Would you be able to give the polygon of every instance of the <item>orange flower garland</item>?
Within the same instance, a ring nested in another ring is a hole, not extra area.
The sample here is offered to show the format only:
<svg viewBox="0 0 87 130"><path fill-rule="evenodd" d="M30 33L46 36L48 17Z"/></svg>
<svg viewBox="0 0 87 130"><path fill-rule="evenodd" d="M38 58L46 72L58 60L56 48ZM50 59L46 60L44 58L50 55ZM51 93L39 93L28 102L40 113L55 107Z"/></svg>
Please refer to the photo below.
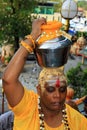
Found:
<svg viewBox="0 0 87 130"><path fill-rule="evenodd" d="M58 33L58 32L62 26L62 23L57 21L49 21L49 23L48 21L46 25L42 25L41 30L42 28L42 35L38 38L37 42L39 43L37 44L41 44L41 43L46 41L49 40L50 40L59 36L60 36Z"/></svg>
<svg viewBox="0 0 87 130"><path fill-rule="evenodd" d="M42 25L41 30L42 28L43 33L44 32L50 33L51 31L60 30L61 26L62 28L62 23L57 21L48 21L46 25Z"/></svg>

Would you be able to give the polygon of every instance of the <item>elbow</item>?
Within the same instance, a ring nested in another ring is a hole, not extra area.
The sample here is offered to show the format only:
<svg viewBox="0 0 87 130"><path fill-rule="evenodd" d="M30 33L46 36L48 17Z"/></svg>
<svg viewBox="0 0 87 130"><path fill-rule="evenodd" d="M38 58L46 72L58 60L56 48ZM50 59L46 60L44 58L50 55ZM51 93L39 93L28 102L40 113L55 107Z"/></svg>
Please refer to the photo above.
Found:
<svg viewBox="0 0 87 130"><path fill-rule="evenodd" d="M2 87L6 95L7 92L8 94L9 89L10 91L13 85L13 82L15 82L11 79L13 78L9 73L5 73L5 71L2 76Z"/></svg>
<svg viewBox="0 0 87 130"><path fill-rule="evenodd" d="M2 81L3 87L6 86L6 85L11 83L12 81L12 79L10 75L5 73L5 71L2 76Z"/></svg>
<svg viewBox="0 0 87 130"><path fill-rule="evenodd" d="M7 77L4 73L2 76L2 87L4 91L4 93L7 87L5 87L9 85L9 81L8 76Z"/></svg>

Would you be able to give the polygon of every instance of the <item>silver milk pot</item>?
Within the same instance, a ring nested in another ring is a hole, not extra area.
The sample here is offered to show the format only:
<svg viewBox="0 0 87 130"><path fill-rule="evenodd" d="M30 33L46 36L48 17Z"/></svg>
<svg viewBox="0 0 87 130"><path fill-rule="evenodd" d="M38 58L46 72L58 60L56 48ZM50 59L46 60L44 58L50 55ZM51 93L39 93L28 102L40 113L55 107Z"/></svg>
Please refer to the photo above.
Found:
<svg viewBox="0 0 87 130"><path fill-rule="evenodd" d="M71 40L70 40L65 37L61 35L61 36L58 37L50 40L48 40L44 42L40 45L37 45L37 46L34 52L38 63L40 65L38 66L45 67L58 67L63 66L66 62L67 64L67 61L70 49L72 43Z"/></svg>

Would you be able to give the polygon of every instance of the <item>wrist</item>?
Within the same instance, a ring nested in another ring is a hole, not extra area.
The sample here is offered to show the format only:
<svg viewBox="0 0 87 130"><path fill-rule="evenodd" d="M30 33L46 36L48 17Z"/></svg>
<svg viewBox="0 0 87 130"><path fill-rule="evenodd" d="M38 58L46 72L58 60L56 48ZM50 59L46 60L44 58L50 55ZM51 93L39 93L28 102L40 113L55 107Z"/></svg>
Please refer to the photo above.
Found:
<svg viewBox="0 0 87 130"><path fill-rule="evenodd" d="M20 44L25 48L26 48L27 51L31 53L31 51L32 53L35 48L35 45L36 39L39 37L33 34L35 33L31 33L30 35L26 35L24 40L22 40Z"/></svg>
<svg viewBox="0 0 87 130"><path fill-rule="evenodd" d="M28 39L26 40L28 40L30 44L29 45L33 48L31 49L35 49L35 41L32 36L33 35L28 35L24 37Z"/></svg>
<svg viewBox="0 0 87 130"><path fill-rule="evenodd" d="M35 42L36 42L37 38L39 37L36 33L32 32L30 33L32 34L30 34Z"/></svg>
<svg viewBox="0 0 87 130"><path fill-rule="evenodd" d="M35 43L33 37L30 35L25 36L25 39L20 42L20 44L30 53L32 53L35 47Z"/></svg>
<svg viewBox="0 0 87 130"><path fill-rule="evenodd" d="M19 43L30 53L34 52L33 51L33 48L30 43L28 44L27 40L24 40L23 42L23 40Z"/></svg>

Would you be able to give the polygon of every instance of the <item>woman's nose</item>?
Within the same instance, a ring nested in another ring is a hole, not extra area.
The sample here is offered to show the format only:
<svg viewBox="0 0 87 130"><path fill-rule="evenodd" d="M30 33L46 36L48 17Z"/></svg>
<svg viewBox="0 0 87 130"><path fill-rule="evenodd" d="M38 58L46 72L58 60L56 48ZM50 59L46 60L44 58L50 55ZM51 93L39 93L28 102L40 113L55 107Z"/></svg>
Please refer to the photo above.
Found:
<svg viewBox="0 0 87 130"><path fill-rule="evenodd" d="M54 95L54 97L60 97L60 94L58 90L59 89L55 90Z"/></svg>

